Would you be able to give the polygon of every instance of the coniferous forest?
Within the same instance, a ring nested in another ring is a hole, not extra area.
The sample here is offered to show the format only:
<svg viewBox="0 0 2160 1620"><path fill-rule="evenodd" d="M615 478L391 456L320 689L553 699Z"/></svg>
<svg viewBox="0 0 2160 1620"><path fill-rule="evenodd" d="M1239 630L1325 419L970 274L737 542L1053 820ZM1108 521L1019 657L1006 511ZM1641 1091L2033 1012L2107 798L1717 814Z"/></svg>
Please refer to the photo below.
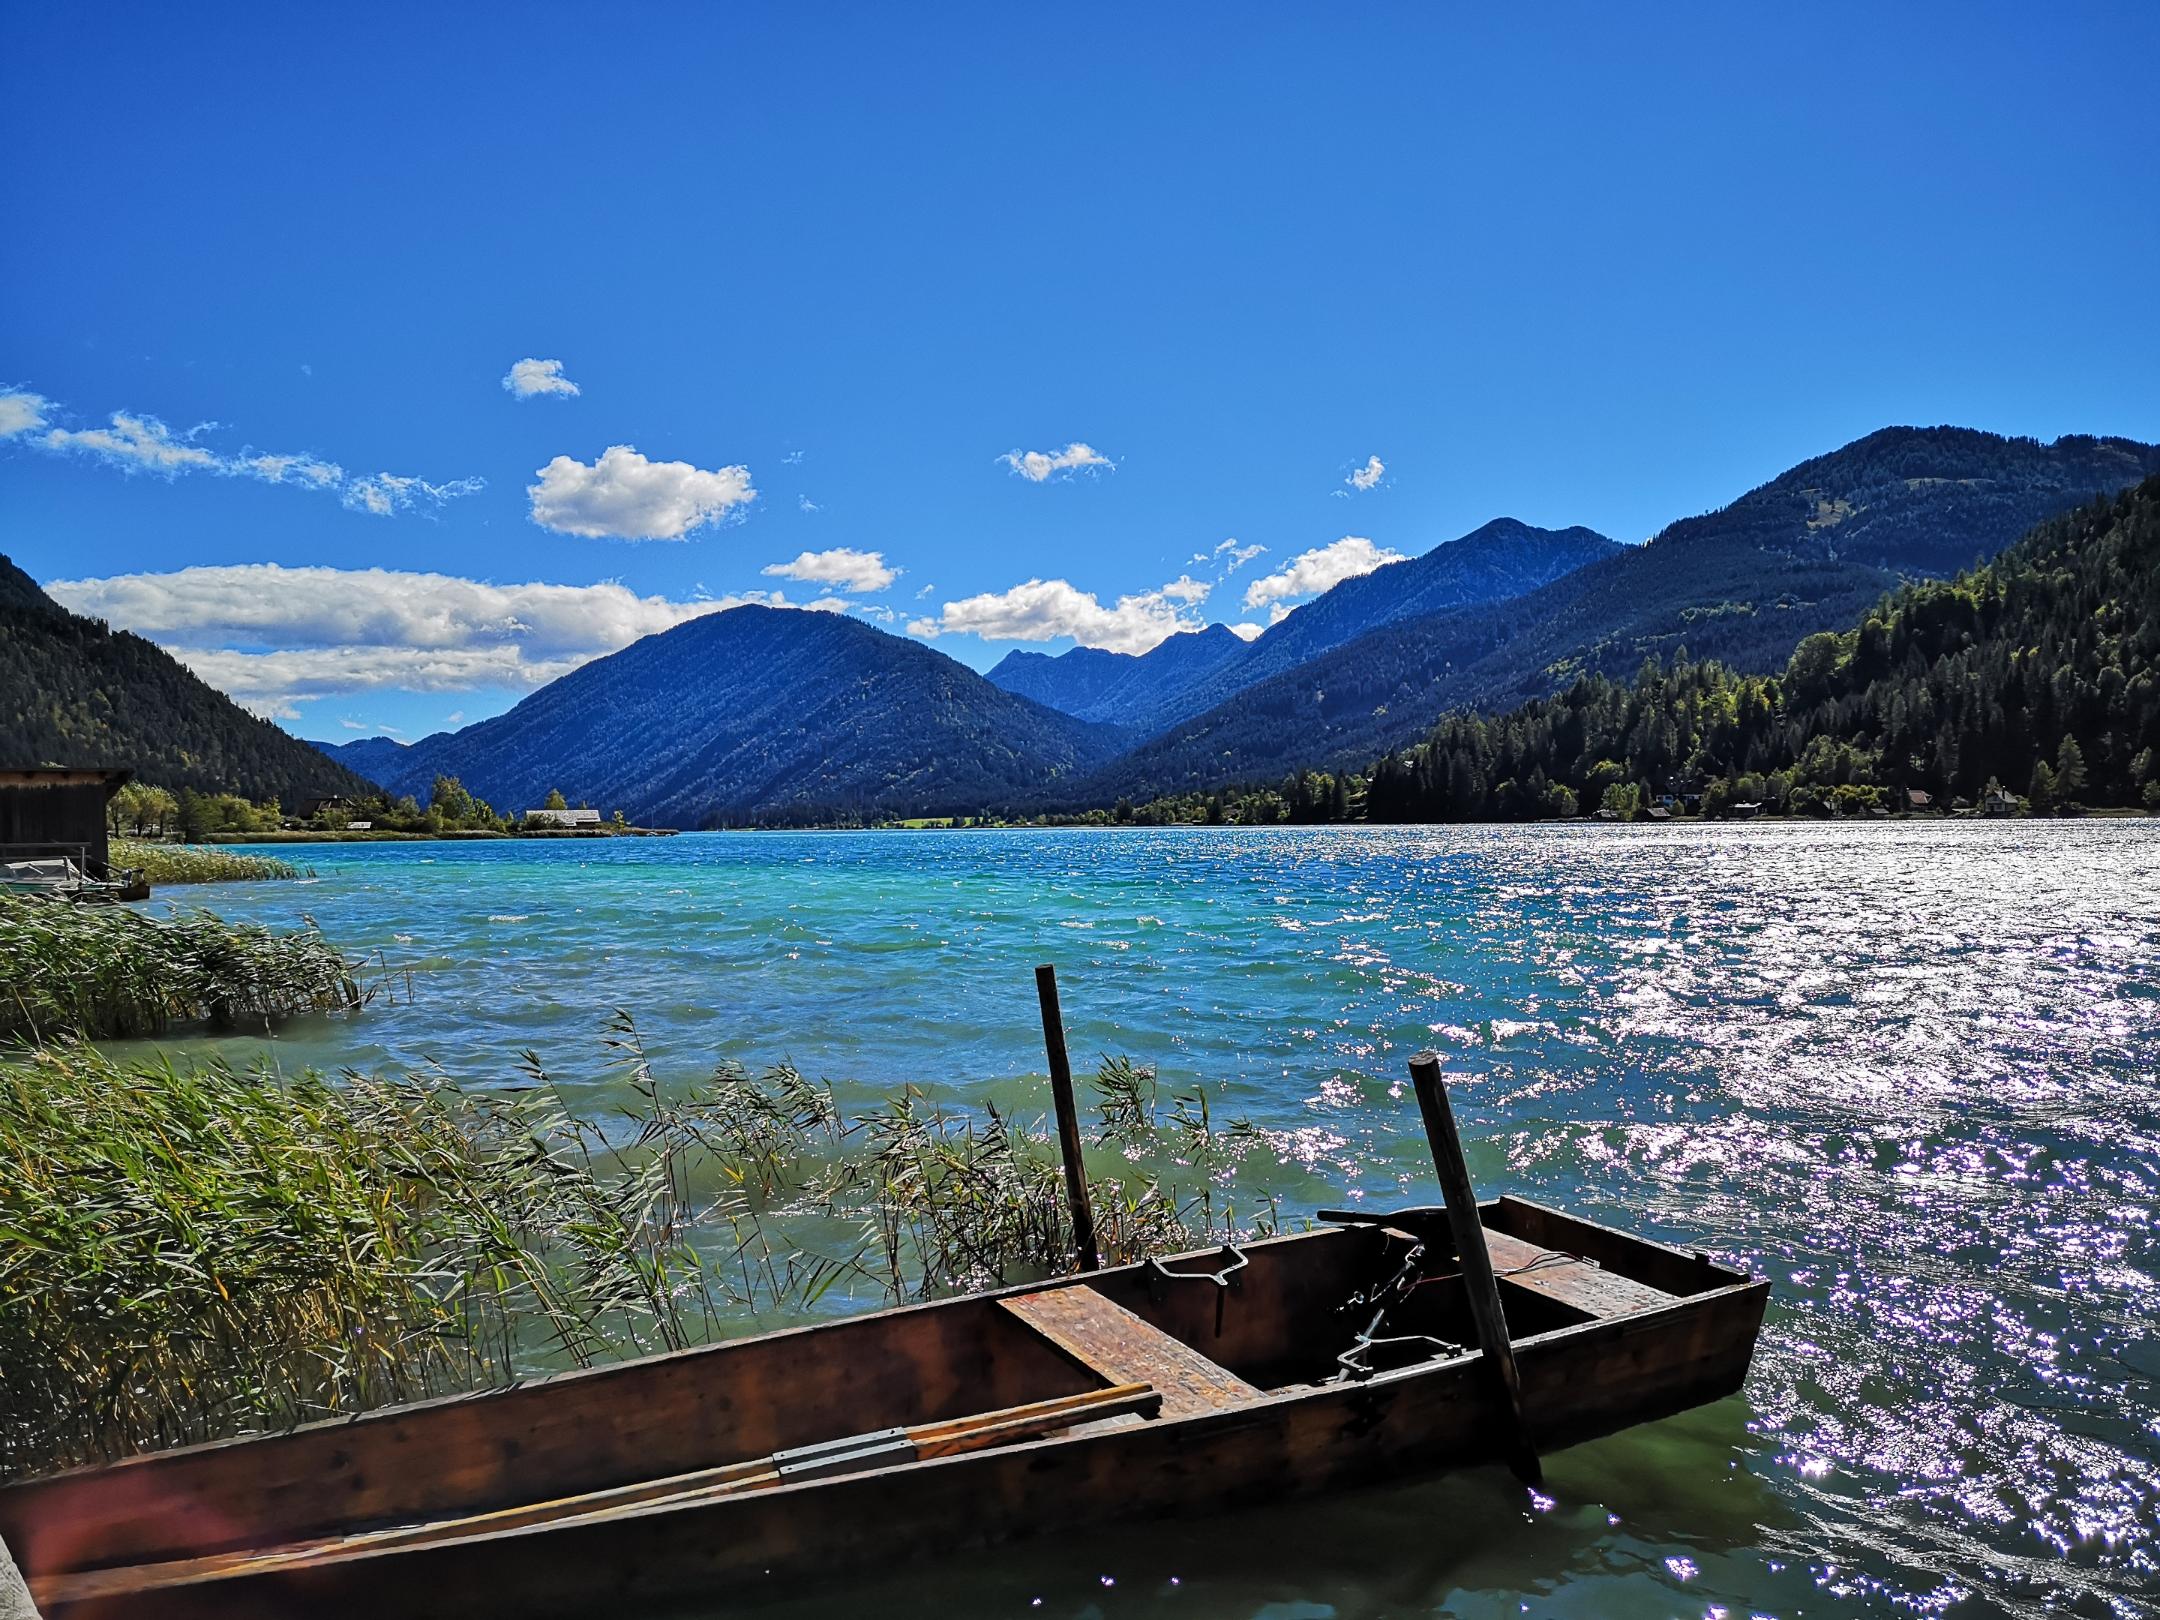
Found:
<svg viewBox="0 0 2160 1620"><path fill-rule="evenodd" d="M1951 580L1910 585L1876 605L1855 629L1805 638L1780 675L1740 675L1714 663L1647 663L1632 682L1584 677L1561 694L1494 716L1450 713L1419 747L1378 760L1369 780L1365 819L1381 822L1534 819L1614 809L1630 815L1652 796L1699 794L1706 814L1754 803L1773 810L1905 808L1909 789L1926 793L1934 805L1980 800L1994 788L2029 799L2036 812L2082 805L2160 807L2160 478L2042 524L1992 562Z"/></svg>

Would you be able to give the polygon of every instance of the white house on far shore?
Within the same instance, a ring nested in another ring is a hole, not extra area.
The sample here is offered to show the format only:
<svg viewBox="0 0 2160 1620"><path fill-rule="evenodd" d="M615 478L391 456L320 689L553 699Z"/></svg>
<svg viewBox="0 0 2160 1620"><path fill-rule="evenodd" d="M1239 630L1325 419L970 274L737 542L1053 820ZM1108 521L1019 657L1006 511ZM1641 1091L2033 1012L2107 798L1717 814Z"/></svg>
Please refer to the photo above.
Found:
<svg viewBox="0 0 2160 1620"><path fill-rule="evenodd" d="M522 820L530 825L549 825L566 828L597 827L601 825L600 812L591 808L557 809L542 808L523 811Z"/></svg>

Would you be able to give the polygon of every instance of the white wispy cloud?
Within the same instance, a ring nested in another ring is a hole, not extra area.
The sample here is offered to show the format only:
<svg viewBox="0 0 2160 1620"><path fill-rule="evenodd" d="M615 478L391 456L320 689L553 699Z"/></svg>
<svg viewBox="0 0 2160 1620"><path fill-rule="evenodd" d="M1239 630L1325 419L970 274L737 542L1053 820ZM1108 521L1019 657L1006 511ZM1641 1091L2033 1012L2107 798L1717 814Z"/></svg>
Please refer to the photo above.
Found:
<svg viewBox="0 0 2160 1620"><path fill-rule="evenodd" d="M449 500L474 493L485 486L483 480L471 478L438 485L420 479L383 473L348 481L343 487L342 502L347 508L386 517L419 506L438 506Z"/></svg>
<svg viewBox="0 0 2160 1620"><path fill-rule="evenodd" d="M1046 641L1068 636L1081 645L1134 654L1147 651L1175 633L1202 628L1197 610L1213 588L1209 583L1183 576L1153 590L1120 597L1114 606L1105 607L1094 593L1083 591L1063 579L1031 579L1002 592L981 594L945 604L936 617L911 620L908 633L930 640L945 634L971 633L993 640Z"/></svg>
<svg viewBox="0 0 2160 1620"><path fill-rule="evenodd" d="M1363 467L1353 470L1344 481L1346 485L1358 492L1370 491L1381 482L1385 472L1385 466L1378 454L1370 455Z"/></svg>
<svg viewBox="0 0 2160 1620"><path fill-rule="evenodd" d="M45 412L52 403L41 395L26 389L14 389L0 392L0 440L35 431L46 424Z"/></svg>
<svg viewBox="0 0 2160 1620"><path fill-rule="evenodd" d="M520 400L546 396L578 396L582 390L563 374L563 362L555 359L526 358L516 361L501 381L502 388Z"/></svg>
<svg viewBox="0 0 2160 1620"><path fill-rule="evenodd" d="M76 430L48 428L39 442L46 449L89 454L131 471L147 470L171 475L187 469L221 469L220 457L191 441L191 435L177 435L156 417L115 411L108 427Z"/></svg>
<svg viewBox="0 0 2160 1620"><path fill-rule="evenodd" d="M805 513L814 513L821 509L819 505L807 496L798 496L798 504L799 510Z"/></svg>
<svg viewBox="0 0 2160 1620"><path fill-rule="evenodd" d="M757 497L748 469L740 464L707 471L686 462L653 462L629 445L609 447L592 465L561 454L537 471L538 483L528 486L531 521L551 530L591 538L680 540L698 528L723 519Z"/></svg>
<svg viewBox="0 0 2160 1620"><path fill-rule="evenodd" d="M1365 574L1384 565L1405 560L1403 554L1376 546L1368 537L1346 536L1328 545L1302 553L1280 572L1253 580L1245 591L1244 606L1249 609L1323 592L1347 579Z"/></svg>
<svg viewBox="0 0 2160 1620"><path fill-rule="evenodd" d="M1222 541L1210 550L1196 552L1186 560L1189 565L1217 564L1216 583L1224 582L1246 564L1264 553L1268 548L1260 544L1241 545L1234 536Z"/></svg>
<svg viewBox="0 0 2160 1620"><path fill-rule="evenodd" d="M768 565L761 572L766 575L828 585L847 592L872 593L888 589L901 573L886 563L882 552L834 548L819 552L803 551L793 561Z"/></svg>
<svg viewBox="0 0 2160 1620"><path fill-rule="evenodd" d="M1012 450L996 459L1030 482L1041 483L1059 474L1069 475L1077 471L1108 467L1114 469L1115 463L1083 442L1074 441L1058 452Z"/></svg>
<svg viewBox="0 0 2160 1620"><path fill-rule="evenodd" d="M208 422L180 434L153 414L113 411L103 427L69 428L53 423L54 402L25 389L0 393L0 440L17 441L48 453L85 457L133 475L146 473L172 479L190 472L336 493L348 509L386 516L416 508L431 508L486 487L478 477L439 482L385 472L357 477L335 462L310 453L270 453L245 447L235 453L217 450L202 441L219 426Z"/></svg>
<svg viewBox="0 0 2160 1620"><path fill-rule="evenodd" d="M344 468L307 454L287 455L259 454L243 456L235 460L235 469L268 483L291 483L314 488L333 488L344 484L346 479Z"/></svg>

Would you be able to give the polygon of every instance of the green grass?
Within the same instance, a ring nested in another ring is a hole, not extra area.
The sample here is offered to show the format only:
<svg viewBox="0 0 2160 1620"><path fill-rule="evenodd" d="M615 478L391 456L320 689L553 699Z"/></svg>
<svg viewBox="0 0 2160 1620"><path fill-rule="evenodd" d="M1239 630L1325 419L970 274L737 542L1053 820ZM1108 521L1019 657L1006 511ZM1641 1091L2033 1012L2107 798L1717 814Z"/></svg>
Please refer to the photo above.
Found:
<svg viewBox="0 0 2160 1620"><path fill-rule="evenodd" d="M353 1008L363 1000L350 964L314 929L280 936L260 927L232 925L202 911L160 919L120 905L92 906L44 896L0 893L0 1041L157 1035L175 1024L205 1022L218 1027L261 1027L272 1019L303 1012Z"/></svg>
<svg viewBox="0 0 2160 1620"><path fill-rule="evenodd" d="M272 857L245 855L199 846L142 843L115 839L110 844L109 862L113 867L138 869L154 885L164 885L231 881L290 880L309 874L291 863Z"/></svg>
<svg viewBox="0 0 2160 1620"><path fill-rule="evenodd" d="M911 1089L846 1118L828 1087L781 1066L756 1075L727 1063L702 1085L666 1091L654 1077L630 1018L617 1014L607 1044L634 1104L608 1121L573 1116L530 1053L509 1089L466 1090L439 1074L290 1080L220 1064L118 1063L84 1046L58 1043L0 1062L0 1475L18 1475L306 1420L719 1337L850 1305L939 1295L1068 1270L1073 1252L1060 1171L1044 1121L941 1111ZM1152 1072L1110 1059L1098 1076L1090 1176L1106 1262L1274 1228L1271 1206L1241 1216L1221 1202L1221 1185L1260 1139L1245 1126L1214 1127L1196 1093L1159 1110Z"/></svg>

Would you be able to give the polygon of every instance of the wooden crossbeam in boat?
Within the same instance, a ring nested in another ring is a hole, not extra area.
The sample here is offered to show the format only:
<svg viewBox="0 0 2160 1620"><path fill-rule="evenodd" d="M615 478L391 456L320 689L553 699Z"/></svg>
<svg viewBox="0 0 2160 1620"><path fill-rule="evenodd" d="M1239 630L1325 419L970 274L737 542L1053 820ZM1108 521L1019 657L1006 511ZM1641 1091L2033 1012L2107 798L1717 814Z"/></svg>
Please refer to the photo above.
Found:
<svg viewBox="0 0 2160 1620"><path fill-rule="evenodd" d="M1180 1341L1084 1284L1001 1298L1001 1306L1070 1356L1114 1383L1147 1382L1161 1393L1161 1416L1180 1417L1241 1405L1261 1397L1263 1392Z"/></svg>
<svg viewBox="0 0 2160 1620"><path fill-rule="evenodd" d="M1488 1253L1498 1277L1597 1318L1608 1318L1671 1305L1679 1296L1658 1290L1560 1250L1547 1249L1488 1227L1485 1233Z"/></svg>

